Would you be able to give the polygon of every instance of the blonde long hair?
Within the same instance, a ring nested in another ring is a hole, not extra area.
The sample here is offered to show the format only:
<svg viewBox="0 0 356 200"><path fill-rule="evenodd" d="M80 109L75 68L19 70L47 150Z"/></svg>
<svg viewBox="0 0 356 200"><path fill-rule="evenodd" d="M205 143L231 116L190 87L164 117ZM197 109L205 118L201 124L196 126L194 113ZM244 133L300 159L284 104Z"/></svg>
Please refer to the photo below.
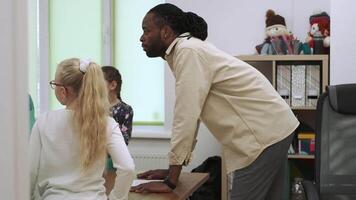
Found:
<svg viewBox="0 0 356 200"><path fill-rule="evenodd" d="M75 101L73 113L74 128L78 134L80 143L80 158L82 170L85 171L98 159L104 159L106 154L107 132L107 119L109 111L108 93L103 73L99 65L93 62L90 62L86 69L85 73L79 70L80 62L79 58L72 58L62 61L58 66L56 76L65 87L71 87L75 97Z"/></svg>

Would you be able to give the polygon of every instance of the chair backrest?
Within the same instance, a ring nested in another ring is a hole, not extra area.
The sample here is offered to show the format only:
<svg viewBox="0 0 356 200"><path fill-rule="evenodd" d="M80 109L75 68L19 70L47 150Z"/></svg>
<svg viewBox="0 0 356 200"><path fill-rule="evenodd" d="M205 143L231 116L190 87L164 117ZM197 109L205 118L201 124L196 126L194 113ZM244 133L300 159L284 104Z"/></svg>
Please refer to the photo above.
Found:
<svg viewBox="0 0 356 200"><path fill-rule="evenodd" d="M316 141L316 183L320 196L322 200L347 200L356 199L356 84L345 84L341 85L329 86L326 92L319 98L317 108Z"/></svg>
<svg viewBox="0 0 356 200"><path fill-rule="evenodd" d="M208 157L201 165L200 165L191 171L193 172L200 172L209 173L209 179L190 196L189 200L213 200L220 199L221 197L221 158L218 156Z"/></svg>

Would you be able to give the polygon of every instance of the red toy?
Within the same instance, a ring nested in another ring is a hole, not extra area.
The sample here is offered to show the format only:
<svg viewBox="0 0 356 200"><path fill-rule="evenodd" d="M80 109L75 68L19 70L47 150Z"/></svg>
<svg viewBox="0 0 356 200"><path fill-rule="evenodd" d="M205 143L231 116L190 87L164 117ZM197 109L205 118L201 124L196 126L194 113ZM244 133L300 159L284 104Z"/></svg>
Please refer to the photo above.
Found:
<svg viewBox="0 0 356 200"><path fill-rule="evenodd" d="M310 21L310 31L308 34L306 41L308 43L312 50L313 54L327 54L329 53L330 41L330 19L329 15L325 12L324 12L310 16L309 23Z"/></svg>

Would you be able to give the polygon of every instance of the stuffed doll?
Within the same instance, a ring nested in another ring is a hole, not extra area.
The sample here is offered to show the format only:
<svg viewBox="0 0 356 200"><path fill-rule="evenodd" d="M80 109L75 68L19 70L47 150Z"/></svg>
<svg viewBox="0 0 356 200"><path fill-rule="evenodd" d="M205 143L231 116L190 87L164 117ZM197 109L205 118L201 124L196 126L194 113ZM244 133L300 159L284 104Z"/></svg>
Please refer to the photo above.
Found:
<svg viewBox="0 0 356 200"><path fill-rule="evenodd" d="M314 54L327 54L329 53L330 41L330 19L329 15L325 12L321 12L323 13L311 15L309 19L310 25L310 30L307 37L306 41L309 45L312 50L313 55Z"/></svg>
<svg viewBox="0 0 356 200"><path fill-rule="evenodd" d="M287 54L292 51L290 48L289 42L293 36L291 34L288 30L286 26L285 20L282 16L278 15L277 16L273 10L268 10L266 13L266 36L265 41L261 44L256 46L256 49L258 53L262 55L281 54Z"/></svg>

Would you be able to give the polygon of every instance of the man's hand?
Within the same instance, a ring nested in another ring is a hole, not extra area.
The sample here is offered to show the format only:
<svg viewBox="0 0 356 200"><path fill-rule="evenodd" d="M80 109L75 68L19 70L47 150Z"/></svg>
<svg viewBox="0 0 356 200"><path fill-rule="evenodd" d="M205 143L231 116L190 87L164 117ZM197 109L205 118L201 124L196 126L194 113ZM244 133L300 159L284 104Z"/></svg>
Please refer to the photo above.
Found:
<svg viewBox="0 0 356 200"><path fill-rule="evenodd" d="M158 169L154 170L150 170L143 173L137 174L137 178L142 179L149 179L147 180L156 179L165 179L168 175L169 174L169 170L167 169Z"/></svg>
<svg viewBox="0 0 356 200"><path fill-rule="evenodd" d="M163 179L167 178L172 185L177 185L179 176L181 171L182 167L181 165L170 165L169 169L162 169L150 170L143 173L137 175L137 178L142 179L146 179L150 180L155 179ZM165 183L160 181L154 181L152 182L145 183L132 187L131 187L130 191L133 192L141 193L145 192L150 193L150 192L155 193L168 193L173 191L174 190Z"/></svg>
<svg viewBox="0 0 356 200"><path fill-rule="evenodd" d="M145 192L150 193L167 193L172 192L172 189L170 188L164 183L160 181L155 181L153 182L145 183L132 187L131 186L130 192L143 193ZM155 170L150 170L153 171Z"/></svg>

